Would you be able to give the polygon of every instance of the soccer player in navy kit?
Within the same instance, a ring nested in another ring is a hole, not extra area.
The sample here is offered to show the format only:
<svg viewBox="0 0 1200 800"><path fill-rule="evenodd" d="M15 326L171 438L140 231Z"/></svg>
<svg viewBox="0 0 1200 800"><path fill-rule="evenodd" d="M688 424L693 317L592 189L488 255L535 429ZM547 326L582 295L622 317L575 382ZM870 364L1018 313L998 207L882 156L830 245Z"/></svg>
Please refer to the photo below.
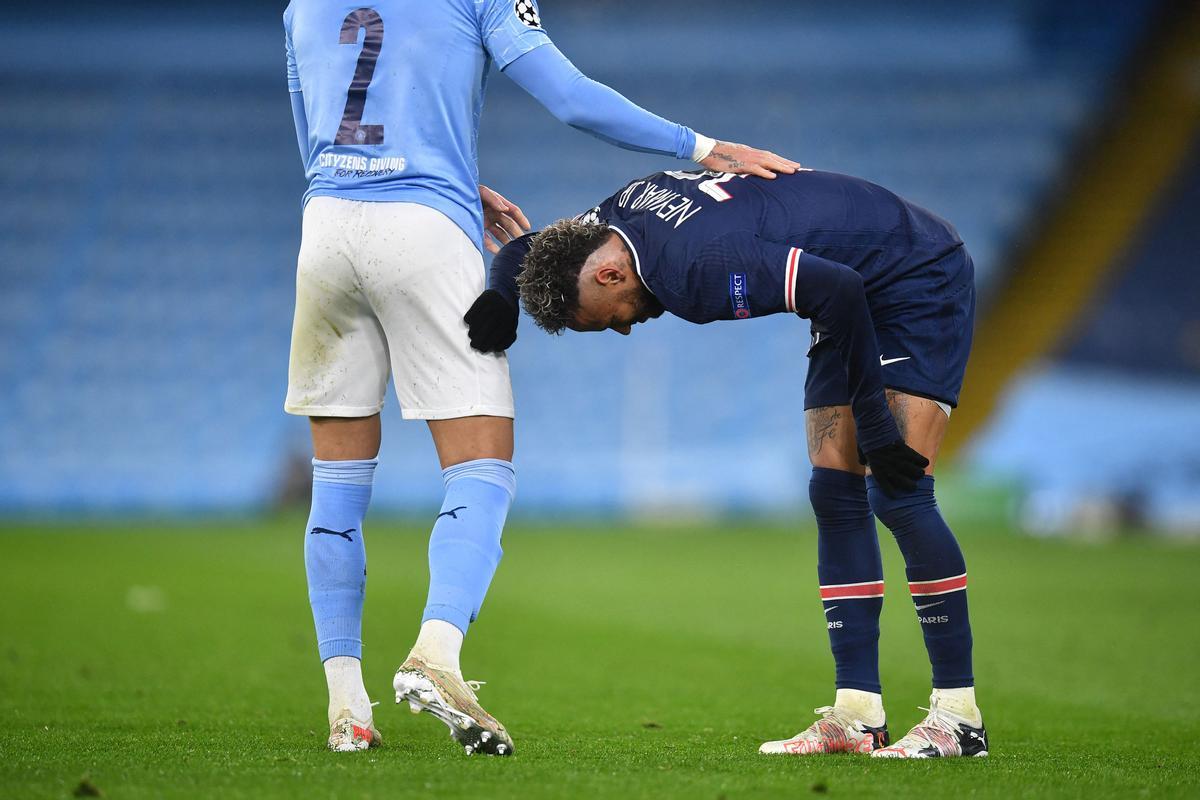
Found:
<svg viewBox="0 0 1200 800"><path fill-rule="evenodd" d="M883 757L938 757L987 755L986 734L974 694L964 558L935 501L933 468L951 411L957 403L971 342L975 300L972 262L952 225L867 180L803 169L772 181L711 172L664 172L633 181L590 212L506 244L493 263L490 285L467 316L474 347L487 352L507 348L516 337L516 294L539 326L550 332L615 330L623 334L666 311L696 324L790 312L813 321L804 402L809 454L814 467L809 489L818 527L818 577L836 669L836 699L811 726L791 739L763 743L763 754L866 752ZM875 518L890 528L905 559L910 591L932 666L933 692L927 717L896 743L889 743L878 666L879 617L883 596L883 574Z"/></svg>
<svg viewBox="0 0 1200 800"><path fill-rule="evenodd" d="M534 0L293 0L284 12L288 86L309 188L305 194L286 412L310 417L315 458L312 508L304 539L309 595L329 696L330 750L355 752L380 743L361 673L361 629L366 569L363 527L380 446L379 412L392 375L404 418L427 420L442 465L445 494L429 543L429 593L417 641L393 680L397 699L443 720L467 753L512 754L514 744L504 727L482 708L460 669L460 650L469 625L475 620L500 559L502 530L514 493L512 401L506 358L471 350L462 313L485 285L482 246L494 250L529 227L520 209L478 183L475 142L489 70L493 62L561 120L615 145L769 177L799 166L768 152L714 140L639 108L609 88L585 78L549 41Z"/></svg>

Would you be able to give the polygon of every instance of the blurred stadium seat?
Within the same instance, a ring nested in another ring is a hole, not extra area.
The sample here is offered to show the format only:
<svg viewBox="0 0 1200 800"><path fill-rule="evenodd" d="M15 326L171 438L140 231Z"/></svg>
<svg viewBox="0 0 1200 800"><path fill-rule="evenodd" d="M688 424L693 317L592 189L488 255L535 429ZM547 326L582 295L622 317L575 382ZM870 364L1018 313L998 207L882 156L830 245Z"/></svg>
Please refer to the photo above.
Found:
<svg viewBox="0 0 1200 800"><path fill-rule="evenodd" d="M1061 346L1011 388L1000 412L974 442L967 462L981 475L1003 476L1019 483L1028 493L1022 516L1027 527L1051 533L1128 521L1177 532L1200 531L1200 382L1200 270L1196 270L1196 221L1200 216L1200 143L1197 139L1183 171L1154 208L1150 221L1117 266L1117 277L1077 324Z"/></svg>
<svg viewBox="0 0 1200 800"><path fill-rule="evenodd" d="M0 373L0 509L13 511L253 509L271 502L287 464L308 448L304 423L282 413L302 182L283 78L283 39L276 4L241 3L214 13L112 4L59 21L54 48L39 34L41 19L14 17L0 36ZM807 164L874 179L953 220L975 255L984 296L1003 270L1003 258L1061 175L1149 14L1147 3L1082 4L913 2L842 4L746 1L738 9L754 35L731 37L719 3L544 2L543 19L559 45L586 72L656 111L712 134L778 150ZM525 324L511 361L517 397L521 509L789 508L801 503L807 470L800 413L807 328L777 317L751 325L692 329L675 319L651 325L628 341L608 336L551 339ZM676 163L616 150L561 126L506 79L493 75L480 138L481 179L520 202L537 225L583 209L638 175ZM439 495L436 462L422 425L400 425L393 398L385 415L385 451L375 498L382 508L428 507ZM668 26L685 47L663 47L655 32Z"/></svg>

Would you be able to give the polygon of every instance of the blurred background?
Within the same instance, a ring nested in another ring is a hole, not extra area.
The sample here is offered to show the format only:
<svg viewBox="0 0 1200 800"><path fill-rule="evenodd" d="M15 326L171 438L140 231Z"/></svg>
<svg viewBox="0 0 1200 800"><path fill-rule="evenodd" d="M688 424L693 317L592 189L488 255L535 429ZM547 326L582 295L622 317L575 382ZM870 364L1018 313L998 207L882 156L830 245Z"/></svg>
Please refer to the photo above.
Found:
<svg viewBox="0 0 1200 800"><path fill-rule="evenodd" d="M541 17L553 40L585 72L656 112L708 134L775 150L812 166L873 179L954 222L976 260L981 298L976 346L948 443L940 496L956 518L1004 518L1037 535L1135 529L1179 536L1200 534L1200 42L1194 1L821 2L542 0ZM58 3L53 18L32 6L0 14L0 518L230 515L307 505L308 423L282 413L303 186L284 77L282 2L192 4ZM808 469L801 411L808 324L777 316L748 325L691 326L667 317L633 335L546 337L525 320L510 359L518 408L519 516L555 518L590 515L806 515ZM561 125L503 76L491 77L480 137L480 179L520 204L537 226L590 207L634 177L681 164L616 149ZM427 515L441 499L440 474L425 425L403 422L390 394L374 508L403 515Z"/></svg>

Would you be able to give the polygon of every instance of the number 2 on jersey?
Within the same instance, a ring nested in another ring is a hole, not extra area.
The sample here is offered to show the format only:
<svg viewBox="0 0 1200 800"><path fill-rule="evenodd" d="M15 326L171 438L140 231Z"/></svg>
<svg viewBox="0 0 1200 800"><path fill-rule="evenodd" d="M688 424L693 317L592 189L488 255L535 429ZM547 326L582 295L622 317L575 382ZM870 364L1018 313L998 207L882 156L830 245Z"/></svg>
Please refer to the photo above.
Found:
<svg viewBox="0 0 1200 800"><path fill-rule="evenodd" d="M334 145L378 145L384 143L384 128L383 124L365 125L361 124L368 87L372 80L383 41L384 25L382 18L374 9L364 7L351 12L342 23L339 40L341 44L357 44L359 29L365 30L362 48L357 61L355 71L348 90L344 113L334 141Z"/></svg>

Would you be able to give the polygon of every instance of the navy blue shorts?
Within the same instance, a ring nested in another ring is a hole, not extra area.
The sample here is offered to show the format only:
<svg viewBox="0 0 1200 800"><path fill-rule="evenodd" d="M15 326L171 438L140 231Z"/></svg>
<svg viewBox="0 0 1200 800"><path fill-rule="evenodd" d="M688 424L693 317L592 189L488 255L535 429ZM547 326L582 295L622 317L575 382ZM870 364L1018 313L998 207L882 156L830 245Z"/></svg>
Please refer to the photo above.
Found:
<svg viewBox="0 0 1200 800"><path fill-rule="evenodd" d="M962 246L940 259L874 293L868 288L868 300L879 345L884 384L887 388L957 406L973 336L975 305L974 268L970 256ZM838 349L827 335L814 329L808 355L810 360L805 386L804 409L850 404L846 372Z"/></svg>

